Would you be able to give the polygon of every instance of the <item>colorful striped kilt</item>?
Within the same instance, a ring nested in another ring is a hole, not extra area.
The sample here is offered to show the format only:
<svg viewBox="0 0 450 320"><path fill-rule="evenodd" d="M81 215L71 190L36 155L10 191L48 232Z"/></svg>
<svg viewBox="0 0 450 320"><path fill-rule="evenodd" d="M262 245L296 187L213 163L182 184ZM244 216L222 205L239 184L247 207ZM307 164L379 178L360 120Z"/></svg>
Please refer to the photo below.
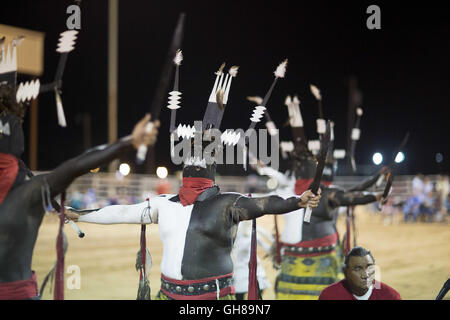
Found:
<svg viewBox="0 0 450 320"><path fill-rule="evenodd" d="M338 243L338 233L326 237L309 241L304 241L294 245L282 243L282 253L283 251L280 274L277 277L275 286L276 298L279 300L317 300L320 293L325 287L342 279L343 278L342 267L342 258L341 247Z"/></svg>

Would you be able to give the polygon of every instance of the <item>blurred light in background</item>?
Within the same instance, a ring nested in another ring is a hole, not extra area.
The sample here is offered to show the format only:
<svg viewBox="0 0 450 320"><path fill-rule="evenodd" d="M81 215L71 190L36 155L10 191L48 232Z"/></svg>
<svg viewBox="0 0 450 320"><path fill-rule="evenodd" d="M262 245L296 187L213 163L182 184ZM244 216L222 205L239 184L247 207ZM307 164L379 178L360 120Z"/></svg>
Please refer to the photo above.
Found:
<svg viewBox="0 0 450 320"><path fill-rule="evenodd" d="M404 162L405 156L403 152L399 152L396 156L395 161L397 163L401 163L403 160Z"/></svg>
<svg viewBox="0 0 450 320"><path fill-rule="evenodd" d="M435 157L435 159L437 163L441 163L443 161L443 157L442 153L437 153Z"/></svg>
<svg viewBox="0 0 450 320"><path fill-rule="evenodd" d="M276 189L278 185L278 181L277 180L273 178L269 178L266 183L267 188L271 190Z"/></svg>
<svg viewBox="0 0 450 320"><path fill-rule="evenodd" d="M373 155L372 160L375 165L378 165L382 163L383 159L383 157L381 153L378 152Z"/></svg>
<svg viewBox="0 0 450 320"><path fill-rule="evenodd" d="M119 171L123 176L127 176L130 172L130 170L131 170L129 165L125 163L121 163L119 167Z"/></svg>
<svg viewBox="0 0 450 320"><path fill-rule="evenodd" d="M156 173L159 178L163 179L167 177L168 175L168 171L166 167L159 167L156 169Z"/></svg>

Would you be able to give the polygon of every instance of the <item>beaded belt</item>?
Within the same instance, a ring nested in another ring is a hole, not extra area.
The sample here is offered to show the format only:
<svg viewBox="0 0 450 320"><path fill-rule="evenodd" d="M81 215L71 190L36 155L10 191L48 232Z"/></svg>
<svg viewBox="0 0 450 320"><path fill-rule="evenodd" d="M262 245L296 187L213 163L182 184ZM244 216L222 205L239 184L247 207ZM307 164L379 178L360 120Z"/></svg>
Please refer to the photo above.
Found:
<svg viewBox="0 0 450 320"><path fill-rule="evenodd" d="M186 300L187 299L203 300L216 299L219 295L219 298L229 294L235 294L235 289L233 283L233 274L228 274L223 276L194 280L177 280L169 278L163 275L161 277L161 291L165 293L169 298Z"/></svg>
<svg viewBox="0 0 450 320"><path fill-rule="evenodd" d="M283 245L282 248L283 249L285 253L292 254L313 254L330 252L336 249L336 244L320 247L305 247L295 246Z"/></svg>
<svg viewBox="0 0 450 320"><path fill-rule="evenodd" d="M336 233L312 240L302 241L296 244L281 243L282 249L285 254L292 255L308 255L308 256L331 252L335 250L338 242L338 236L337 231Z"/></svg>

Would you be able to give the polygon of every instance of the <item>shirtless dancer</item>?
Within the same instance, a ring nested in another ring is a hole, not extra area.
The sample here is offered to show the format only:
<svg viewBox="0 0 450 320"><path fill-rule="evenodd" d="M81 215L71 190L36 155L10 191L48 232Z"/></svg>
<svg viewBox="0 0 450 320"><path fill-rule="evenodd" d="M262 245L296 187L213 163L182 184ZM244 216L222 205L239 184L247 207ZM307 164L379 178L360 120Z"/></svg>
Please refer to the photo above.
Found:
<svg viewBox="0 0 450 320"><path fill-rule="evenodd" d="M35 272L31 270L33 250L35 245L38 233L45 211L43 207L42 190L48 187L50 197L54 197L62 192L78 177L93 169L108 163L127 150L138 147L142 143L150 145L155 143L159 123L155 123L154 130L150 133L145 133L145 127L150 119L149 115L145 116L135 127L131 135L120 140L113 144L96 148L79 156L65 162L49 173L35 176L27 179L26 168L20 164L20 157L24 149L22 122L25 111L24 106L16 101L16 90L11 86L3 84L0 87L0 121L3 128L10 128L0 132L0 299L32 299L38 297L38 292Z"/></svg>
<svg viewBox="0 0 450 320"><path fill-rule="evenodd" d="M205 158L187 157L184 162L182 185L177 195L163 195L135 205L110 206L82 215L72 212L67 212L68 218L76 221L104 224L129 223L134 224L158 223L160 236L163 246L163 253L161 265L161 289L156 298L161 299L193 299L197 300L214 299L235 299L235 289L233 283L233 265L231 254L239 222L260 217L266 214L283 214L306 206L317 207L320 199L320 194L316 196L309 190L300 195L284 199L278 196L270 196L258 198L251 198L238 193L222 193L215 183L216 169L216 161L208 164ZM216 80L203 121L202 132L207 133L210 128L219 128L228 95L229 84L218 89ZM217 74L217 79L223 76L222 65ZM233 66L229 71L234 78L236 70Z"/></svg>

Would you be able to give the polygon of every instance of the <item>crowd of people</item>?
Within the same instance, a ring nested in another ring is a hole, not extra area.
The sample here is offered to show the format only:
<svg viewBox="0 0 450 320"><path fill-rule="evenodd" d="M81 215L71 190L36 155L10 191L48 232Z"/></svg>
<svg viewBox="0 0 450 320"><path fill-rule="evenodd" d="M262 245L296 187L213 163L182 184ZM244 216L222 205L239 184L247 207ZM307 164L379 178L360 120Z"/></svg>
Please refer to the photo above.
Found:
<svg viewBox="0 0 450 320"><path fill-rule="evenodd" d="M412 183L411 193L406 200L402 207L404 216L404 222L411 222L424 221L429 222L441 222L445 221L450 210L449 191L449 176L443 174L439 175L437 180L433 183L429 177L419 173L413 178Z"/></svg>

